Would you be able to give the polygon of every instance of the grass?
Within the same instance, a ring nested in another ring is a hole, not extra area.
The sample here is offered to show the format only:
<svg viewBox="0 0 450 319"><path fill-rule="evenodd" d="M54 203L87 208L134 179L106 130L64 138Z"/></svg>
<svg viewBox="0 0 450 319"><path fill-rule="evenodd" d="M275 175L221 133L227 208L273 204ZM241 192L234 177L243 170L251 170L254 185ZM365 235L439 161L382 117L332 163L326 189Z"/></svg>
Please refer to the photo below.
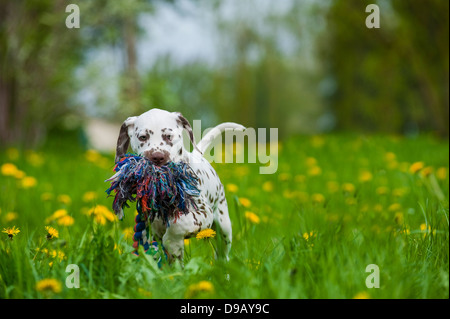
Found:
<svg viewBox="0 0 450 319"><path fill-rule="evenodd" d="M0 152L2 170L0 190L0 229L16 226L21 230L11 241L6 233L0 233L0 298L419 298L449 298L449 248L448 193L449 143L426 136L411 138L382 136L327 135L293 138L280 143L278 172L272 175L259 175L259 164L213 164L225 186L233 229L233 245L229 262L213 258L211 246L216 247L224 243L216 239L191 240L185 244L185 267L175 264L159 269L152 257L143 254L139 257L132 255L131 238L135 208L126 209L124 221L108 220L112 201L104 192L109 185L103 181L112 175L113 156L84 150L71 138L52 138L44 148L36 152L11 148ZM366 278L371 274L365 270L369 264L378 264L380 275L380 288L366 288ZM69 264L78 265L80 288L68 288L65 283L71 272L65 272ZM59 237L47 241L45 228L48 224L58 230ZM66 226L60 219L48 220L58 209L72 217L65 220ZM89 214L91 209L101 204L109 209L101 216ZM36 285L44 279L54 279L44 287ZM13 169L4 163L12 163L17 169Z"/></svg>

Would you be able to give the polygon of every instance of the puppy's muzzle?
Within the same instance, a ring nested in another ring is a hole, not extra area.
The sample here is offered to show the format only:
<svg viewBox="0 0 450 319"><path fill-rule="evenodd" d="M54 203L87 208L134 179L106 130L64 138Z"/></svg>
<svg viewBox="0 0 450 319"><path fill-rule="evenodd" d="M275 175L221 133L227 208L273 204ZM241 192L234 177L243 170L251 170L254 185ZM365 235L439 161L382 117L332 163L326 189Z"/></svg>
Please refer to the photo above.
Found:
<svg viewBox="0 0 450 319"><path fill-rule="evenodd" d="M158 151L154 152L150 151L146 151L145 153L144 151L144 156L149 159L152 163L158 166L161 166L165 164L169 161L169 154L165 152L160 152Z"/></svg>

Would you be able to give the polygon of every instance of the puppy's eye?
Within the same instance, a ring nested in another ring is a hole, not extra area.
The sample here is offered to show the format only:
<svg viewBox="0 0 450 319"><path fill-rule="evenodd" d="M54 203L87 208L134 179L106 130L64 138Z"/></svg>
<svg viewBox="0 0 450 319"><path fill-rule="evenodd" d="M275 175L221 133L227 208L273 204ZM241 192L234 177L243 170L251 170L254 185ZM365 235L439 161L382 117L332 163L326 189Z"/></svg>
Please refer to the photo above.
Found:
<svg viewBox="0 0 450 319"><path fill-rule="evenodd" d="M148 138L148 136L146 135L142 135L137 138L141 141L146 141Z"/></svg>
<svg viewBox="0 0 450 319"><path fill-rule="evenodd" d="M163 134L163 138L166 140L171 141L173 140L173 135L166 134L164 136Z"/></svg>

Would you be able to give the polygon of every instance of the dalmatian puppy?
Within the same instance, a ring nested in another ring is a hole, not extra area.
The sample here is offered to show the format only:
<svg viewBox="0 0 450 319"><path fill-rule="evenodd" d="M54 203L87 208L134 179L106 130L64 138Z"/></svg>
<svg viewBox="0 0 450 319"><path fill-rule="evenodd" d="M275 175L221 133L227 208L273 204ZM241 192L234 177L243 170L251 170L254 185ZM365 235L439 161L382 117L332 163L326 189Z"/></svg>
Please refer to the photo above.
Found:
<svg viewBox="0 0 450 319"><path fill-rule="evenodd" d="M156 165L161 166L171 161L176 163L181 161L187 163L197 175L199 179L198 184L200 195L196 200L197 210L193 209L187 214L180 217L175 221L169 219L169 227L165 226L162 219L156 217L151 225L153 239L161 241L167 252L170 261L176 258L182 260L184 253L184 239L195 236L199 231L210 228L214 225L220 229L226 243L224 252L227 259L231 247L232 237L232 228L223 186L217 174L211 165L202 155L214 139L227 129L245 130L244 126L234 123L223 123L210 130L197 145L195 142L191 126L181 113L162 110L154 108L138 116L130 117L122 124L117 142L116 157L116 162L126 153L129 146L136 154L147 158ZM185 149L183 141L183 131L186 131L193 146L192 152Z"/></svg>

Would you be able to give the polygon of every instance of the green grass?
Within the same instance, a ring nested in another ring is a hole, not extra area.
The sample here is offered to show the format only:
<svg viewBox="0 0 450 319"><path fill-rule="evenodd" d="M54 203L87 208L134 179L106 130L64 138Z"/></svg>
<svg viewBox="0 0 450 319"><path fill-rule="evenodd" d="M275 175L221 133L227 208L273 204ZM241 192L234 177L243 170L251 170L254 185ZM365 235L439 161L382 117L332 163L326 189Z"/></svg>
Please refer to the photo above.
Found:
<svg viewBox="0 0 450 319"><path fill-rule="evenodd" d="M373 298L449 298L449 261L448 182L449 142L422 136L413 139L382 136L328 135L330 136L291 138L280 145L278 172L272 175L258 175L259 164L213 164L227 189L227 199L233 227L233 245L229 262L213 258L211 244L216 247L222 244L218 239L191 240L186 247L184 269L178 263L158 269L152 258L144 254L139 257L132 256L132 241L122 232L134 225L134 207L126 210L124 221L107 222L102 226L85 213L97 204L111 208L112 201L104 192L109 185L103 181L112 175L113 154L87 159L85 151L69 138L51 139L46 147L36 153L12 149L0 151L0 164L11 163L38 182L35 186L23 189L21 178L0 175L0 229L16 226L22 231L11 240L0 232L0 298L291 298L351 298L358 296ZM367 289L365 268L370 264L378 264L380 272L380 288ZM65 282L68 275L65 270L70 263L80 267L80 288L67 288ZM65 209L74 220L74 225L66 226L45 219L60 209ZM38 291L36 284L45 278L55 278L61 285L61 291ZM409 171L414 162L422 162L433 171L427 176ZM46 224L59 230L59 239L46 240ZM93 200L83 198L86 192L95 192L98 196ZM203 281L209 282L202 290L197 284ZM69 195L70 202L58 196Z"/></svg>

